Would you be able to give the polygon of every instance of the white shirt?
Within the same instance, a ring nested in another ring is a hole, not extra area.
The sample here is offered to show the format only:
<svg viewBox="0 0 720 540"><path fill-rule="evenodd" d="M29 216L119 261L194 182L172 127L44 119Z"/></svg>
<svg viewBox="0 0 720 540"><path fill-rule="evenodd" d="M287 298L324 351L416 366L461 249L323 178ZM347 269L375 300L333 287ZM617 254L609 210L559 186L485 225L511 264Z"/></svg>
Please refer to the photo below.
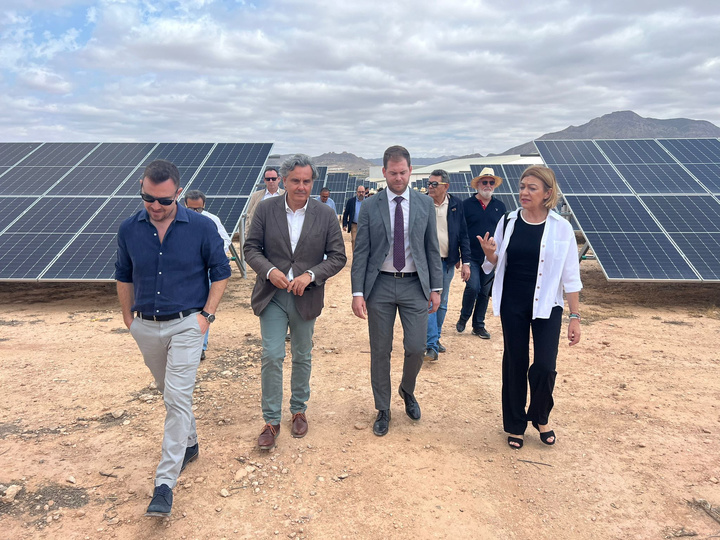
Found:
<svg viewBox="0 0 720 540"><path fill-rule="evenodd" d="M400 270L396 269L393 263L394 247L392 244L388 254L381 267L381 271L392 272L416 272L417 270L414 260L411 253L408 230L409 229L410 199L409 201L410 192L409 185L404 192L400 195L403 199L401 203L403 213L404 235L405 267ZM395 218L395 213L397 204L394 199L398 196L388 189L388 200L391 232L390 236L394 239Z"/></svg>
<svg viewBox="0 0 720 540"><path fill-rule="evenodd" d="M449 241L447 216L449 205L449 199L447 195L440 205L434 203L435 210L436 214L437 232L440 254L442 258L447 258L449 254Z"/></svg>
<svg viewBox="0 0 720 540"><path fill-rule="evenodd" d="M285 202L286 215L288 226L288 230L291 243L291 250L293 254L300 237L308 205L308 200L303 207L294 212L292 210L287 203L287 198L285 198L284 204ZM291 282L294 278L292 265L285 277ZM313 272L309 270L306 272L309 273L312 281L316 280ZM271 271L277 267L272 267L267 273L267 277L269 277Z"/></svg>
<svg viewBox="0 0 720 540"><path fill-rule="evenodd" d="M212 220L215 224L217 228L219 234L222 239L224 244L224 249L226 253L232 240L220 220L217 216L204 210L201 213L201 215L205 216Z"/></svg>
<svg viewBox="0 0 720 540"><path fill-rule="evenodd" d="M279 191L279 190L272 194L266 189L262 199L260 200L265 200L273 197L281 195Z"/></svg>
<svg viewBox="0 0 720 540"><path fill-rule="evenodd" d="M541 242L532 318L548 319L554 306L564 306L563 292L579 292L582 288L579 270L579 256L574 232L570 223L557 213L551 210L548 214ZM494 314L499 317L503 289L504 277L507 262L506 251L518 217L519 209L509 213L507 227L503 232L505 218L499 219L494 235L497 247L496 254L498 258L492 293ZM485 258L482 267L486 274L490 273L494 266Z"/></svg>

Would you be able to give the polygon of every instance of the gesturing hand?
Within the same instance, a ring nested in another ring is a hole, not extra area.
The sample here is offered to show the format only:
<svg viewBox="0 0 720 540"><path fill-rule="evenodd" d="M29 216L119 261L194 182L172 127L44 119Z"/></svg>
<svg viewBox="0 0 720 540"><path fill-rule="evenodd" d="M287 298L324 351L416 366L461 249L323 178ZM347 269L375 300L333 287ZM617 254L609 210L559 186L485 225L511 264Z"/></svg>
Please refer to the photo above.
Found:
<svg viewBox="0 0 720 540"><path fill-rule="evenodd" d="M490 258L495 255L496 247L496 243L494 237L490 237L488 231L484 237L478 236L477 237L486 256L486 257Z"/></svg>

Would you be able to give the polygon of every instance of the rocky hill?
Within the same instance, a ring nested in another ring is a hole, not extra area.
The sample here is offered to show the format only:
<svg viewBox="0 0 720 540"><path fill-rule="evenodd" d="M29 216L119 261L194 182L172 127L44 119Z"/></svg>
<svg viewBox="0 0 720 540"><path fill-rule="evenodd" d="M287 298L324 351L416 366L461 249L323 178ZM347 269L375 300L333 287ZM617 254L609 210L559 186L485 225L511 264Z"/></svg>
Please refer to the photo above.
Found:
<svg viewBox="0 0 720 540"><path fill-rule="evenodd" d="M347 172L367 175L369 168L372 164L371 161L365 159L348 152L337 153L333 152L329 152L318 156L311 157L316 166L327 166L329 171L334 171ZM283 161L291 156L291 154L286 155L273 155L268 160L268 165L279 166Z"/></svg>
<svg viewBox="0 0 720 540"><path fill-rule="evenodd" d="M664 138L703 137L720 137L720 127L707 121L686 119L687 118L666 119L644 118L631 111L618 111L594 119L580 126L572 126L557 132L545 134L537 138L542 140L603 139ZM533 141L511 148L500 155L537 153Z"/></svg>

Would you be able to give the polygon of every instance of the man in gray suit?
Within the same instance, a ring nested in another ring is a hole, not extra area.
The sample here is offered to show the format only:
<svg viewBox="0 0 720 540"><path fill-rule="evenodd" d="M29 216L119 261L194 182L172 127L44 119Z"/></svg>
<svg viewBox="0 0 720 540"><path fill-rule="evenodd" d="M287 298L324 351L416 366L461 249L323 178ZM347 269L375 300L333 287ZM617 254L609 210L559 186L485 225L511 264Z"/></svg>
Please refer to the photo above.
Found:
<svg viewBox="0 0 720 540"><path fill-rule="evenodd" d="M262 410L265 423L258 440L259 448L268 450L274 447L280 426L283 393L282 368L285 355L285 338L289 327L291 334L292 367L290 410L292 415L291 436L298 438L305 436L308 426L305 414L310 393L309 382L311 370L312 339L316 317L321 313L324 303L324 283L344 267L346 259L343 237L336 214L326 205L310 197L313 182L318 176L317 169L308 156L299 153L283 163L280 170L286 190L285 196L270 198L259 203L244 247L245 260L257 274L251 302L254 313L260 318L262 345L261 383L262 391Z"/></svg>
<svg viewBox="0 0 720 540"><path fill-rule="evenodd" d="M422 365L425 346L428 313L434 313L439 306L442 287L442 270L436 228L436 219L432 199L407 187L412 169L409 152L401 146L392 146L385 151L382 171L387 183L387 188L364 202L360 210L351 276L353 296L352 307L356 317L368 318L371 356L371 379L377 415L373 430L376 435L383 436L389 430L391 391L390 364L395 316L399 312L403 328L405 353L402 380L398 391L405 403L405 411L412 420L420 420L420 408L414 396L416 378Z"/></svg>

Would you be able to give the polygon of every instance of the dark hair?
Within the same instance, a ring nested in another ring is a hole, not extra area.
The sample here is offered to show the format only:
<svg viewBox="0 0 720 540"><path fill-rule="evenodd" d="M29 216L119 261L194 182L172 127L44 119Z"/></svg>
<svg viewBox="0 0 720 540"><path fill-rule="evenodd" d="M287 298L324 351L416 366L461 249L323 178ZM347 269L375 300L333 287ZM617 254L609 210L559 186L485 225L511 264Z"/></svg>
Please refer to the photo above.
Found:
<svg viewBox="0 0 720 540"><path fill-rule="evenodd" d="M448 172L442 169L436 169L431 172L430 176L434 176L441 177L442 181L442 182L450 184L450 180Z"/></svg>
<svg viewBox="0 0 720 540"><path fill-rule="evenodd" d="M291 172L297 167L303 167L310 166L311 168L313 181L318 178L318 171L316 167L309 156L304 154L296 154L284 161L280 168L280 174L285 180L290 172Z"/></svg>
<svg viewBox="0 0 720 540"><path fill-rule="evenodd" d="M272 171L276 172L279 176L279 172L277 167L273 166L267 166L263 174L263 179L267 172Z"/></svg>
<svg viewBox="0 0 720 540"><path fill-rule="evenodd" d="M387 168L388 162L391 161L395 161L406 160L408 166L411 166L411 160L410 155L407 149L399 145L395 145L390 147L386 149L383 158L383 168Z"/></svg>
<svg viewBox="0 0 720 540"><path fill-rule="evenodd" d="M330 191L329 188L325 187L321 189L320 193L322 194L323 192L327 192L329 195Z"/></svg>
<svg viewBox="0 0 720 540"><path fill-rule="evenodd" d="M172 163L166 160L159 159L152 162L145 168L143 175L143 179L148 178L153 184L159 184L171 179L177 189L180 185L180 176L178 168Z"/></svg>
<svg viewBox="0 0 720 540"><path fill-rule="evenodd" d="M202 191L198 190L190 190L184 193L184 201L187 203L188 200L194 200L201 199L204 205L206 201L206 196Z"/></svg>

